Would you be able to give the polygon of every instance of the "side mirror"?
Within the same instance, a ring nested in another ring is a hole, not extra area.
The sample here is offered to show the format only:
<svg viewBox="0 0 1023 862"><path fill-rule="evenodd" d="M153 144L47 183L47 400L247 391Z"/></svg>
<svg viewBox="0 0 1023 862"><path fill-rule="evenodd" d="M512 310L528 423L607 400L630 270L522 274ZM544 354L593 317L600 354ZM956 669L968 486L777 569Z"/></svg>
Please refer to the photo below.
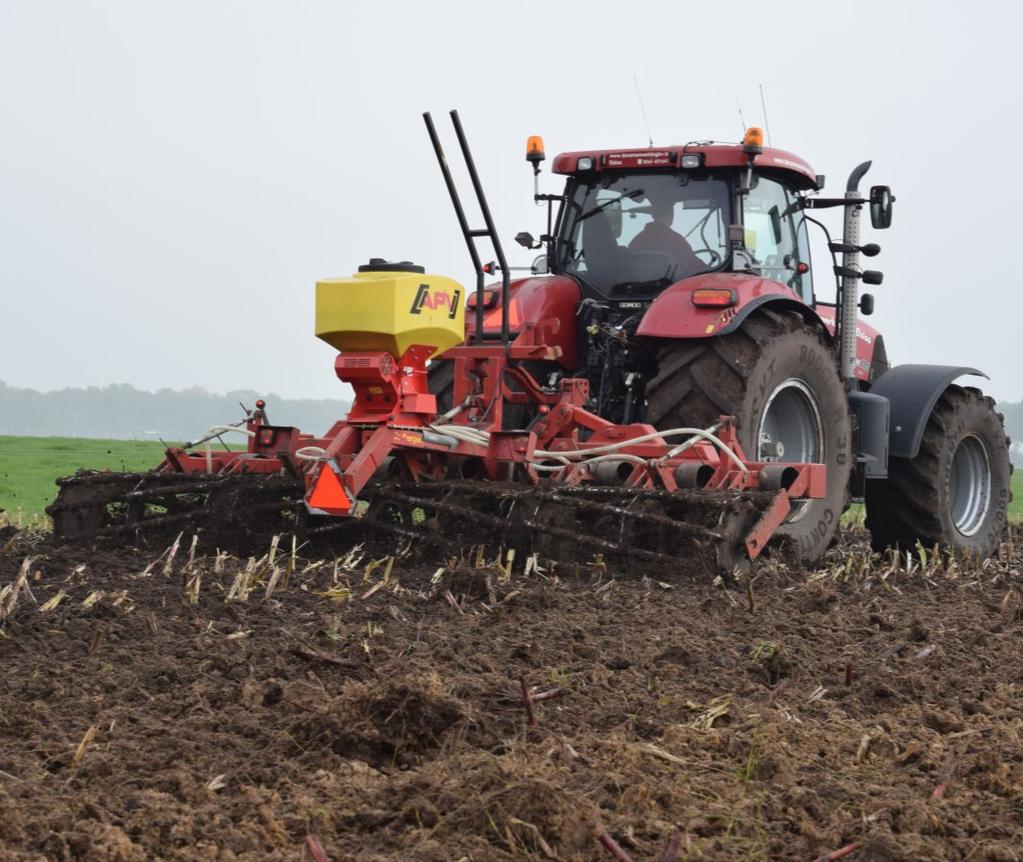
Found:
<svg viewBox="0 0 1023 862"><path fill-rule="evenodd" d="M536 256L531 266L531 273L535 275L545 275L549 273L548 259L546 254Z"/></svg>
<svg viewBox="0 0 1023 862"><path fill-rule="evenodd" d="M872 226L876 229L885 229L890 227L892 218L892 206L895 199L888 186L873 186L870 191L869 203Z"/></svg>
<svg viewBox="0 0 1023 862"><path fill-rule="evenodd" d="M517 244L527 249L534 249L540 247L540 243L537 243L531 233L523 231L515 235L514 239Z"/></svg>

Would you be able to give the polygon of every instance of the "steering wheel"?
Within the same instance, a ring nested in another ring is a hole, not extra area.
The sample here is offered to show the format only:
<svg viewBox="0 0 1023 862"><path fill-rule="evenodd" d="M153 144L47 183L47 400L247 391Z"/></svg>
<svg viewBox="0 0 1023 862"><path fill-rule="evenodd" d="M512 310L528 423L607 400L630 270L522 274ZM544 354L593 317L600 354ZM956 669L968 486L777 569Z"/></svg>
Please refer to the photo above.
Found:
<svg viewBox="0 0 1023 862"><path fill-rule="evenodd" d="M706 265L711 268L719 266L722 262L722 257L718 252L710 248L701 248L693 252L697 257L704 254L709 255L709 260Z"/></svg>

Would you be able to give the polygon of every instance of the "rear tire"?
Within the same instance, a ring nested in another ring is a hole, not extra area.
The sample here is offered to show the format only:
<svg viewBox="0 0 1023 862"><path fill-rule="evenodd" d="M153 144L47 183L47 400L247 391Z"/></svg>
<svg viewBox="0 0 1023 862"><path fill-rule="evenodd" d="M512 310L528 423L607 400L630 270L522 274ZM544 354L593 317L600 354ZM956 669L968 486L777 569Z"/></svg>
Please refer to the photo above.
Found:
<svg viewBox="0 0 1023 862"><path fill-rule="evenodd" d="M988 557L996 551L1006 524L1008 504L1012 500L1011 483L1012 466L1002 416L996 412L994 400L975 389L950 385L936 404L927 423L917 458L890 458L888 479L868 481L866 492L866 524L871 533L873 550L882 551L889 547L912 552L919 544L928 550L938 544L957 554Z"/></svg>
<svg viewBox="0 0 1023 862"><path fill-rule="evenodd" d="M660 352L658 374L646 385L647 422L662 430L686 426L709 428L722 415L736 416L739 440L747 458L758 460L813 461L827 465L827 497L798 505L778 533L790 538L795 555L802 563L818 560L831 543L847 502L851 460L851 431L845 384L838 374L836 357L819 330L806 324L800 316L765 312L752 314L732 333L714 338L673 343ZM785 440L784 451L778 456L777 445Z"/></svg>
<svg viewBox="0 0 1023 862"><path fill-rule="evenodd" d="M443 414L451 409L453 401L454 363L449 360L443 360L438 358L432 360L427 370L429 391L436 396L437 414Z"/></svg>

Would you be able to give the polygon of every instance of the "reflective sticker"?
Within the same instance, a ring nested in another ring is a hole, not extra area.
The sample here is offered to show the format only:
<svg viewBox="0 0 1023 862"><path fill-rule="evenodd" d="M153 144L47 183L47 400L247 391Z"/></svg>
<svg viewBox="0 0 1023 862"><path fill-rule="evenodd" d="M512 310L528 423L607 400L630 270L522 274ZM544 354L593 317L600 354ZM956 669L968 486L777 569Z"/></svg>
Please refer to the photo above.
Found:
<svg viewBox="0 0 1023 862"><path fill-rule="evenodd" d="M352 509L352 504L337 475L328 465L324 465L313 489L307 500L309 506L326 512L347 514Z"/></svg>
<svg viewBox="0 0 1023 862"><path fill-rule="evenodd" d="M709 334L713 332L715 328L715 324L709 324L705 330L705 334Z"/></svg>
<svg viewBox="0 0 1023 862"><path fill-rule="evenodd" d="M521 326L523 316L520 303L517 298L512 297L509 304L509 328ZM499 328L501 324L501 309L499 307L487 314L484 320L484 329Z"/></svg>

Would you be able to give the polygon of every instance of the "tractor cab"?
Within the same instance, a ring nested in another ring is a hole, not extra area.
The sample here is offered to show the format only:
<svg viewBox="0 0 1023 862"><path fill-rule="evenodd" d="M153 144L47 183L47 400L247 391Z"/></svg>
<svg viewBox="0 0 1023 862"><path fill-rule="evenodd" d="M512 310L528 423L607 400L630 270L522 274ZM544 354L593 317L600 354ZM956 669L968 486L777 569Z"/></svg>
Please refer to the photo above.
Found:
<svg viewBox="0 0 1023 862"><path fill-rule="evenodd" d="M698 275L719 271L751 273L781 283L809 305L814 301L807 232L801 204L801 192L818 189L818 178L807 163L789 153L768 148L757 150L755 171L751 171L750 145L703 143L659 149L571 152L555 157L553 171L568 176L563 196L543 196L560 200L559 213L548 241L548 267L552 273L576 279L584 295L599 301L650 301L671 285Z"/></svg>

